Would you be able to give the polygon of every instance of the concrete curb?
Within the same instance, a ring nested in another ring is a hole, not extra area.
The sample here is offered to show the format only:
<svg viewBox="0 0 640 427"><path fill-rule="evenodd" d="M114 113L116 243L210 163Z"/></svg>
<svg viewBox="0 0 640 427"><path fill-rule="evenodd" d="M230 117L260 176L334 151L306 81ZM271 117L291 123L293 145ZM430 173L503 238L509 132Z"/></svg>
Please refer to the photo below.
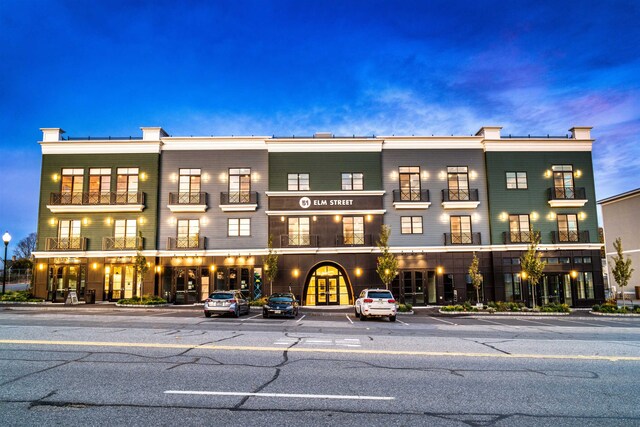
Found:
<svg viewBox="0 0 640 427"><path fill-rule="evenodd" d="M155 304L151 305L133 304L120 304L116 303L115 305L116 307L137 308L158 308L167 307L171 304Z"/></svg>
<svg viewBox="0 0 640 427"><path fill-rule="evenodd" d="M622 317L640 317L640 314L634 313L605 313L590 311L589 313L594 315L601 316Z"/></svg>
<svg viewBox="0 0 640 427"><path fill-rule="evenodd" d="M474 316L472 315L487 316L491 315L494 316L507 316L505 317L514 316L567 316L572 313L543 312L496 312L492 313L486 312L461 312L457 311L453 312L439 310L438 313L446 315L465 315Z"/></svg>

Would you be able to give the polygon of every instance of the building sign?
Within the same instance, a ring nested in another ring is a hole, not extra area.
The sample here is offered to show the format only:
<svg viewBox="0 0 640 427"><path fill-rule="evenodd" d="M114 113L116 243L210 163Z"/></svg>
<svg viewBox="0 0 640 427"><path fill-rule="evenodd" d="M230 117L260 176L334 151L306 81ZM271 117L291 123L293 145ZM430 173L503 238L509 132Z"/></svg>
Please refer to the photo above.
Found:
<svg viewBox="0 0 640 427"><path fill-rule="evenodd" d="M330 211L353 210L370 210L383 208L383 196L374 196L370 195L358 196L349 195L344 197L336 196L269 196L269 209L280 211L294 211L307 210L311 211L326 210Z"/></svg>

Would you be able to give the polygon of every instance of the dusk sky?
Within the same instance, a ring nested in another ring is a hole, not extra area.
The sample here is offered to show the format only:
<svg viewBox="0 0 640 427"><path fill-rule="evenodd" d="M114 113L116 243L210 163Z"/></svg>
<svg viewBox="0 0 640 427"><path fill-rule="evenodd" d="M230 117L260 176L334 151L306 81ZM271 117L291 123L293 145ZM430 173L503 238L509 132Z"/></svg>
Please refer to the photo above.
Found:
<svg viewBox="0 0 640 427"><path fill-rule="evenodd" d="M503 125L503 134L565 135L572 126L592 126L596 141L593 153L598 199L640 187L640 1L347 1L56 1L2 0L0 8L0 233L8 230L17 241L36 230L41 159L39 127L61 127L71 136L141 136L140 126L161 126L171 135L309 135L319 130L340 134L419 134L470 135L485 125Z"/></svg>

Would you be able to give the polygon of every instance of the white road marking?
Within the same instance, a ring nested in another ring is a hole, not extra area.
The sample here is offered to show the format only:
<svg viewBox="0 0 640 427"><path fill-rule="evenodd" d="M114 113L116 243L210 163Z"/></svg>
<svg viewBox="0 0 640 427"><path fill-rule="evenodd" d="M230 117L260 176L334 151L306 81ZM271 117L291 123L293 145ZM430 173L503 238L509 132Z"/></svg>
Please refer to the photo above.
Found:
<svg viewBox="0 0 640 427"><path fill-rule="evenodd" d="M348 321L352 324L354 323L350 318L348 314L345 314L346 317Z"/></svg>
<svg viewBox="0 0 640 427"><path fill-rule="evenodd" d="M352 339L346 338L342 340L345 341L349 341L360 342L360 339Z"/></svg>
<svg viewBox="0 0 640 427"><path fill-rule="evenodd" d="M493 321L485 319L482 319L478 317L474 318L477 320L478 320L492 324L500 326L509 326L503 323Z"/></svg>
<svg viewBox="0 0 640 427"><path fill-rule="evenodd" d="M302 315L302 317L299 317L301 318L297 320L296 323L300 322L306 315Z"/></svg>
<svg viewBox="0 0 640 427"><path fill-rule="evenodd" d="M255 318L261 316L261 314L260 314L247 318L240 320L243 321L250 320Z"/></svg>
<svg viewBox="0 0 640 427"><path fill-rule="evenodd" d="M323 399L356 400L382 400L386 401L395 400L395 397L385 396L370 396L348 395L327 395L305 394L272 393L231 392L205 391L196 391L166 390L165 394L198 395L229 396L240 396L263 397L292 398Z"/></svg>
<svg viewBox="0 0 640 427"><path fill-rule="evenodd" d="M426 316L432 319L437 320L441 322L446 323L452 325L458 325L455 323L451 322L434 317L430 316Z"/></svg>
<svg viewBox="0 0 640 427"><path fill-rule="evenodd" d="M397 318L397 322L398 322L404 325L409 326L409 324L402 321L398 319Z"/></svg>

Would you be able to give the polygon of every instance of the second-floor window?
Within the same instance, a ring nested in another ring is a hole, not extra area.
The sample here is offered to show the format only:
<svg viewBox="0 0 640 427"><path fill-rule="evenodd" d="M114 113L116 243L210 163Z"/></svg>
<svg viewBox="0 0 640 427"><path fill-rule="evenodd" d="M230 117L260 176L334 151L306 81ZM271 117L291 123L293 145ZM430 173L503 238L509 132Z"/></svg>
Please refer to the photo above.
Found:
<svg viewBox="0 0 640 427"><path fill-rule="evenodd" d="M423 234L423 220L422 216L414 216L412 217L401 217L401 234Z"/></svg>
<svg viewBox="0 0 640 427"><path fill-rule="evenodd" d="M310 191L310 181L308 173L289 173L288 176L288 186L287 184L288 191Z"/></svg>
<svg viewBox="0 0 640 427"><path fill-rule="evenodd" d="M342 173L342 180L341 178L342 186L342 190L348 191L351 190L363 190L363 173Z"/></svg>
<svg viewBox="0 0 640 427"><path fill-rule="evenodd" d="M343 234L344 244L351 245L364 245L364 217L357 216L359 217L343 217L342 223L343 225Z"/></svg>
<svg viewBox="0 0 640 427"><path fill-rule="evenodd" d="M506 172L506 189L528 189L527 178L527 172Z"/></svg>
<svg viewBox="0 0 640 427"><path fill-rule="evenodd" d="M558 234L558 240L561 242L578 242L579 240L578 220L576 214L557 214Z"/></svg>
<svg viewBox="0 0 640 427"><path fill-rule="evenodd" d="M251 168L229 168L229 203L250 203L251 179Z"/></svg>
<svg viewBox="0 0 640 427"><path fill-rule="evenodd" d="M511 242L531 242L530 228L530 224L529 215L525 214L517 214L515 215L509 215L509 231L510 235L509 240Z"/></svg>
<svg viewBox="0 0 640 427"><path fill-rule="evenodd" d="M293 245L302 246L310 245L310 223L308 217L288 217L288 235L289 245Z"/></svg>
<svg viewBox="0 0 640 427"><path fill-rule="evenodd" d="M179 169L179 188L178 203L199 203L201 188L201 169Z"/></svg>
<svg viewBox="0 0 640 427"><path fill-rule="evenodd" d="M399 167L400 196L400 200L405 201L419 201L421 197L420 168L415 166L409 167Z"/></svg>
<svg viewBox="0 0 640 427"><path fill-rule="evenodd" d="M575 199L575 193L573 177L573 169L572 165L553 165L552 167L554 184L554 190L555 198L560 199Z"/></svg>
<svg viewBox="0 0 640 427"><path fill-rule="evenodd" d="M114 229L115 247L122 248L136 248L137 226L137 221L134 219L125 220L123 219L115 220Z"/></svg>
<svg viewBox="0 0 640 427"><path fill-rule="evenodd" d="M80 241L81 241L81 220L59 220L58 237L59 240L58 245L58 249L79 249L81 245Z"/></svg>
<svg viewBox="0 0 640 427"><path fill-rule="evenodd" d="M102 204L106 204L110 203L111 181L111 168L90 168L89 173L89 203Z"/></svg>
<svg viewBox="0 0 640 427"><path fill-rule="evenodd" d="M450 216L451 240L451 244L472 244L471 220L471 216Z"/></svg>
<svg viewBox="0 0 640 427"><path fill-rule="evenodd" d="M61 200L63 204L82 204L82 199L84 170L80 168L78 169L66 168L62 169L61 188Z"/></svg>
<svg viewBox="0 0 640 427"><path fill-rule="evenodd" d="M117 168L117 189L116 187L118 203L135 203L138 199L137 193L139 188L138 186L139 182L139 168Z"/></svg>
<svg viewBox="0 0 640 427"><path fill-rule="evenodd" d="M178 221L177 226L177 238L176 247L181 248L195 248L199 246L199 220L192 220L182 219Z"/></svg>
<svg viewBox="0 0 640 427"><path fill-rule="evenodd" d="M228 236L234 237L241 236L250 236L250 218L229 218L228 221Z"/></svg>
<svg viewBox="0 0 640 427"><path fill-rule="evenodd" d="M449 200L469 200L470 198L468 179L468 167L464 166L447 167L447 176L448 186Z"/></svg>

